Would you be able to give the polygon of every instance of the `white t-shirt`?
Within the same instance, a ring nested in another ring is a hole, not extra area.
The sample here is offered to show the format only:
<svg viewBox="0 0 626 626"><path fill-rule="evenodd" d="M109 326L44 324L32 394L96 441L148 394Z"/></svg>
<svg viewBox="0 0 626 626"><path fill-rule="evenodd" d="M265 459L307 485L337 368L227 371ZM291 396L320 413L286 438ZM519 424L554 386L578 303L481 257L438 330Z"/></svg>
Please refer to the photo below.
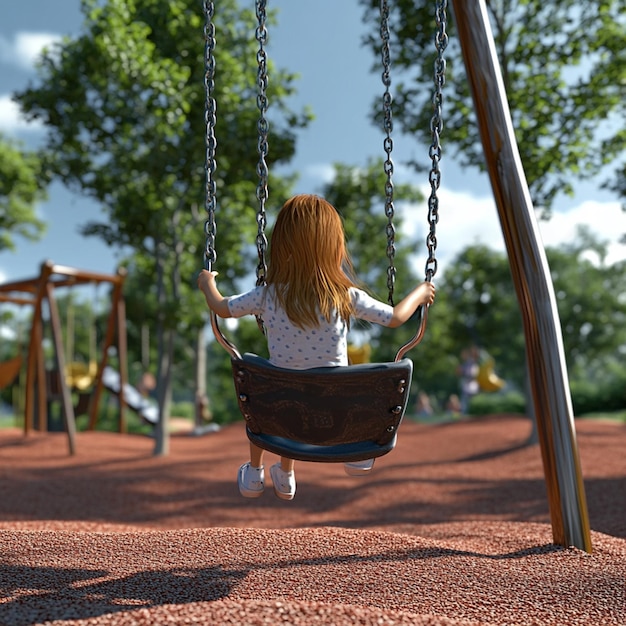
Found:
<svg viewBox="0 0 626 626"><path fill-rule="evenodd" d="M307 369L317 367L348 365L347 344L347 325L337 314L330 324L321 314L319 327L303 329L293 324L285 312L275 301L272 287L258 286L247 292L228 298L228 304L231 316L237 318L247 315L260 315L265 323L270 361L274 365L290 369ZM359 288L349 288L356 318L385 326L390 324L393 313L392 307L373 298Z"/></svg>

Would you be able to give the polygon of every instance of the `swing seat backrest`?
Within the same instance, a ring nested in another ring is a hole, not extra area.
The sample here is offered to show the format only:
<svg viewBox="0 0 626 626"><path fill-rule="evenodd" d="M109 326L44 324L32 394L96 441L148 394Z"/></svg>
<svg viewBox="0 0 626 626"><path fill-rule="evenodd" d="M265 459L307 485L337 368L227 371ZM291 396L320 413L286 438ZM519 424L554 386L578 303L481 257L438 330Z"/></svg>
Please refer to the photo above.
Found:
<svg viewBox="0 0 626 626"><path fill-rule="evenodd" d="M347 462L379 457L391 451L396 444L397 432L406 409L414 364L408 359L388 363L316 368L304 370L291 370L274 366L265 359L252 354L244 354L241 359L232 359L233 376L240 410L246 421L247 435L251 442L268 451L297 460L323 462Z"/></svg>

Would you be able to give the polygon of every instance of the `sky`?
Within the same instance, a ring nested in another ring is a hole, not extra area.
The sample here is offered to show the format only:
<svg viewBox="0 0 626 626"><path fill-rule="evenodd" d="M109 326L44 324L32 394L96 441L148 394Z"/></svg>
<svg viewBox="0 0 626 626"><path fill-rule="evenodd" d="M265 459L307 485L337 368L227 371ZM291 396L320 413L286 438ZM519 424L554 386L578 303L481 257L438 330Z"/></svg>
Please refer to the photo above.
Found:
<svg viewBox="0 0 626 626"><path fill-rule="evenodd" d="M368 116L372 100L383 91L379 75L370 73L373 59L369 50L360 46L364 28L357 0L318 0L314 2L275 0L268 5L279 10L278 25L270 30L268 52L277 64L300 74L298 94L292 103L295 109L305 105L311 106L316 118L307 130L300 133L296 157L291 167L301 175L295 192L316 194L329 179L333 162L364 166L370 157L384 156L382 131L371 126ZM11 98L12 93L23 88L36 79L33 64L42 47L64 35L78 35L81 25L80 0L24 0L11 3L0 24L0 133L35 147L43 138L43 128L25 123ZM48 200L37 208L48 225L47 236L35 243L17 239L17 250L0 252L0 282L37 276L42 261L50 260L58 264L104 273L115 273L120 254L94 238L84 238L78 232L79 225L101 217L99 206L53 183ZM500 225L487 176L475 170L464 171L446 152L444 128L437 253L440 270L466 245L483 243L497 250L505 250ZM576 186L575 198L558 197L551 221L539 223L544 246L556 246L573 240L578 225L588 225L593 233L609 243L609 264L626 257L626 246L618 243L619 236L626 231L626 216L617 197L599 189L597 184L587 183ZM405 212L407 234L416 234L422 242L428 229L426 204L397 208ZM425 165L429 163L426 148L411 137L401 136L394 139L394 163L423 154ZM430 190L426 176L422 179L398 166L396 180L419 185L427 198ZM385 259L386 240L383 232L381 239L381 258ZM416 249L416 256L426 261L426 245L422 252Z"/></svg>

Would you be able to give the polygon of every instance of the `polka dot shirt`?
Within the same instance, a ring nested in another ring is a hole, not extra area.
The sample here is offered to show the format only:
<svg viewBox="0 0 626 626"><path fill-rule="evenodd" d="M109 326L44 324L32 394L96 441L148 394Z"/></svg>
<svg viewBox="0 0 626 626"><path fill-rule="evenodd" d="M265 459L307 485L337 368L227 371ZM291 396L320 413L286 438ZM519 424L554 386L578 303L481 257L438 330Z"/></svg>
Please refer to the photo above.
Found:
<svg viewBox="0 0 626 626"><path fill-rule="evenodd" d="M259 315L263 317L266 329L270 362L277 366L292 369L306 369L316 367L348 365L347 347L347 325L338 315L330 324L320 314L320 325L315 328L300 328L292 323L283 309L276 304L271 287L258 286L247 292L229 298L228 303L231 316L237 318L247 315ZM373 298L360 289L351 288L350 293L355 312L355 317L387 327L391 321L393 313L392 307Z"/></svg>

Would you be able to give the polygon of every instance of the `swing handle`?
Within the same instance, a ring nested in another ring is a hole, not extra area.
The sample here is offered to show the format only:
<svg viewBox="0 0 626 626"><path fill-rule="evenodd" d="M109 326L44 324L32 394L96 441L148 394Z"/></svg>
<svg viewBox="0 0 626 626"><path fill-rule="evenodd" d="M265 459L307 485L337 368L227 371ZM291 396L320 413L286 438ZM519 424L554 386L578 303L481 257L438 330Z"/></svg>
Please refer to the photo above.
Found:
<svg viewBox="0 0 626 626"><path fill-rule="evenodd" d="M241 354L237 348L223 333L218 322L217 315L211 309L210 316L211 326L215 337L219 344L230 354L231 358L241 360L242 358Z"/></svg>
<svg viewBox="0 0 626 626"><path fill-rule="evenodd" d="M425 333L428 315L428 305L423 305L418 308L419 320L419 325L416 333L413 338L400 348L397 353L394 361L397 362L403 359L407 352L420 343Z"/></svg>

